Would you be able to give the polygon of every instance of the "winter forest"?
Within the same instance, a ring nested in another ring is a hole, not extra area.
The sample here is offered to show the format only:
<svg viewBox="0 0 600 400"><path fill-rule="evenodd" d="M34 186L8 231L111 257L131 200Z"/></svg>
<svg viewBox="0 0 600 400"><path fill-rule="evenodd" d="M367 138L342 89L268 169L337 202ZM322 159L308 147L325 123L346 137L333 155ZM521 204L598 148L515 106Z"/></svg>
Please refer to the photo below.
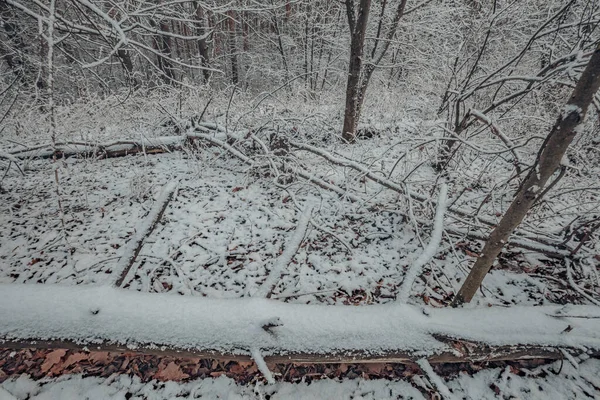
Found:
<svg viewBox="0 0 600 400"><path fill-rule="evenodd" d="M147 399L597 399L600 389L600 1L587 0L0 0L0 400L51 399Z"/></svg>

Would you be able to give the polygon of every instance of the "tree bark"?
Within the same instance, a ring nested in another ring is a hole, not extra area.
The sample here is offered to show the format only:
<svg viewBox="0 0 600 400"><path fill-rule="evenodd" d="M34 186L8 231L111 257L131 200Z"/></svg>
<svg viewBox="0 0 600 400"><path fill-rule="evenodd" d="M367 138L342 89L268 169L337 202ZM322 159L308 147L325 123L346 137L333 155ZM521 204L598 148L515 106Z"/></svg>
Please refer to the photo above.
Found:
<svg viewBox="0 0 600 400"><path fill-rule="evenodd" d="M349 26L351 33L351 43L348 78L347 83L345 111L342 138L347 142L352 142L355 140L357 127L362 105L361 90L361 74L363 62L364 46L366 32L371 4L371 0L360 0L357 16L355 16L354 4L352 0L346 0L346 6Z"/></svg>
<svg viewBox="0 0 600 400"><path fill-rule="evenodd" d="M207 68L203 70L203 74L205 82L208 82L211 76L211 72L208 68L210 67L210 60L208 44L208 40L204 37L198 40L198 51L200 58L202 67ZM205 19L203 10L196 1L194 5L196 8L197 29L197 33L199 36L203 36L207 34L208 30L208 25Z"/></svg>
<svg viewBox="0 0 600 400"><path fill-rule="evenodd" d="M568 147L582 126L588 108L600 86L600 44L596 49L561 114L541 147L536 160L529 173L521 185L507 211L489 237L479 257L476 261L469 275L453 301L453 306L457 306L465 302L470 302L510 236L515 229L522 221L531 207L543 195L543 189L550 178L559 167Z"/></svg>
<svg viewBox="0 0 600 400"><path fill-rule="evenodd" d="M226 361L249 362L253 361L250 355L244 354L236 354L220 350L185 348L178 348L167 346L143 346L129 347L125 345L110 343L81 344L70 340L20 340L10 339L1 343L0 349L61 349L90 352L107 352L124 353L140 355L152 355L166 357L212 359ZM564 353L558 348L537 345L491 346L485 344L466 342L458 340L446 339L447 343L453 343L458 350L448 351L425 357L432 364L448 364L453 363L534 360L558 360L564 358ZM263 357L267 363L288 364L293 363L308 364L340 363L345 364L384 363L413 364L422 356L408 352L395 352L369 353L358 351L353 353L325 354L297 353L275 354ZM589 356L596 357L600 354L598 350L592 350ZM575 356L583 353L578 349L571 349Z"/></svg>
<svg viewBox="0 0 600 400"><path fill-rule="evenodd" d="M371 53L371 58L367 63L363 60L365 36L371 0L361 0L356 18L354 10L353 0L346 0L346 7L347 15L351 33L351 49L348 82L346 94L346 104L342 137L347 142L354 142L358 124L368 85L371 77L377 66L382 60L388 50L404 12L407 0L400 0L390 27L388 29L384 39L382 33L383 9L381 15L374 46ZM381 48L378 52L378 45L382 42ZM386 5L387 1L383 1L382 8Z"/></svg>
<svg viewBox="0 0 600 400"><path fill-rule="evenodd" d="M232 79L232 83L236 86L240 85L239 84L239 68L237 52L236 39L236 25L234 11L228 11L228 42L230 55Z"/></svg>
<svg viewBox="0 0 600 400"><path fill-rule="evenodd" d="M157 54L157 63L158 67L162 73L161 77L166 84L174 84L174 72L173 67L169 59L171 58L171 42L170 37L166 35L157 34L152 37L153 46L159 54ZM154 20L150 19L150 24L153 28L157 28L164 32L169 32L169 27L167 21L161 21L157 24Z"/></svg>

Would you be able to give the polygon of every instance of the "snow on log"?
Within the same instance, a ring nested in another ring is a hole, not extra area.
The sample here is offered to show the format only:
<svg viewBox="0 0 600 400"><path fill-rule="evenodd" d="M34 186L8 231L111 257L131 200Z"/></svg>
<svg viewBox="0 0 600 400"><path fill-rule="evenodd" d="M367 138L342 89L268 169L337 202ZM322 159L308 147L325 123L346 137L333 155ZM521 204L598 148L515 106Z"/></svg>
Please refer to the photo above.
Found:
<svg viewBox="0 0 600 400"><path fill-rule="evenodd" d="M397 300L402 303L407 303L411 289L415 280L421 273L424 266L434 257L438 250L442 237L447 198L447 184L442 184L439 193L433 229L430 241L416 261L410 265L408 270L405 275L399 293Z"/></svg>
<svg viewBox="0 0 600 400"><path fill-rule="evenodd" d="M161 218L177 187L177 182L170 182L164 188L148 215L136 228L136 233L123 248L121 256L115 268L114 274L118 277L114 285L118 287L122 286L142 247L144 241L152 232Z"/></svg>
<svg viewBox="0 0 600 400"><path fill-rule="evenodd" d="M0 284L3 300L0 304L0 347L14 348L39 347L80 348L173 355L249 360L253 349L259 349L266 362L356 362L362 360L390 362L412 362L425 357L431 363L536 358L562 358L561 348L598 355L600 348L600 307L592 306L493 307L478 309L440 309L402 304L359 306L336 306L291 304L262 298L212 299L171 294L142 293L106 286L66 286L43 284ZM262 326L265 320L278 316L281 324L267 331Z"/></svg>
<svg viewBox="0 0 600 400"><path fill-rule="evenodd" d="M92 157L107 158L120 157L133 154L142 153L161 153L167 151L177 150L182 148L185 138L181 136L164 136L166 137L149 138L145 138L141 140L123 140L107 143L89 143L73 142L57 143L55 148L50 144L20 150L11 152L10 155L17 159L41 158L44 159L55 157L59 158L78 157Z"/></svg>

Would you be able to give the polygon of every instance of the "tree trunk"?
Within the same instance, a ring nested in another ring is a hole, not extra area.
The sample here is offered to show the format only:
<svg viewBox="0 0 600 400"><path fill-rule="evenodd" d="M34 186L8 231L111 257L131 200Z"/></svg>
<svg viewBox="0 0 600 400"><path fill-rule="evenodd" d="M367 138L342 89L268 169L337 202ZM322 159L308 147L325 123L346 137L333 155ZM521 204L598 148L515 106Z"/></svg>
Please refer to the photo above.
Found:
<svg viewBox="0 0 600 400"><path fill-rule="evenodd" d="M174 84L174 74L173 67L169 59L171 56L171 42L170 37L166 35L157 34L152 37L153 45L157 52L157 64L162 74L161 77L166 84ZM150 24L153 28L157 28L161 31L165 32L169 32L169 27L166 21L159 21L158 26L154 20L149 19Z"/></svg>
<svg viewBox="0 0 600 400"><path fill-rule="evenodd" d="M236 29L234 15L234 11L228 11L228 40L231 64L232 82L237 87L239 83L239 69L237 53L236 38Z"/></svg>
<svg viewBox="0 0 600 400"><path fill-rule="evenodd" d="M198 39L198 51L202 67L207 68L203 70L203 74L205 82L209 81L212 72L208 70L210 63L210 59L208 46L208 42L206 38ZM196 7L197 33L199 36L203 36L207 34L208 29L206 29L208 25L205 19L203 9L199 6L197 2L194 2L194 6Z"/></svg>
<svg viewBox="0 0 600 400"><path fill-rule="evenodd" d="M277 36L278 49L282 59L282 63L284 68L284 78L286 82L290 81L289 67L288 66L287 59L285 51L282 40L281 32L279 26L279 22L276 13L275 9L272 16L273 28ZM288 85L287 90L289 91L291 90Z"/></svg>
<svg viewBox="0 0 600 400"><path fill-rule="evenodd" d="M456 306L466 302L470 302L497 257L515 228L520 224L533 204L538 201L545 185L560 165L562 159L568 147L583 124L587 110L600 86L600 44L593 54L570 98L545 141L542 145L534 164L515 196L512 203L488 239L480 255L463 285L451 305Z"/></svg>
<svg viewBox="0 0 600 400"><path fill-rule="evenodd" d="M126 71L127 75L127 78L134 88L139 88L140 84L139 80L134 76L133 69L133 63L130 55L128 51L121 48L117 50L117 55Z"/></svg>
<svg viewBox="0 0 600 400"><path fill-rule="evenodd" d="M162 68L165 75L165 82L172 85L174 82L174 70L170 60L169 60L172 56L171 37L167 35L160 35L160 52L166 56L161 58L162 64ZM166 20L160 22L160 28L162 32L170 32L170 28L168 23Z"/></svg>
<svg viewBox="0 0 600 400"><path fill-rule="evenodd" d="M371 0L360 0L359 9L355 20L354 16L355 12L352 0L347 0L346 5L348 18L351 34L351 43L348 78L347 82L345 111L342 138L347 142L354 142L356 137L356 132L362 104L361 87L361 74L363 62L364 46L366 31L371 4Z"/></svg>

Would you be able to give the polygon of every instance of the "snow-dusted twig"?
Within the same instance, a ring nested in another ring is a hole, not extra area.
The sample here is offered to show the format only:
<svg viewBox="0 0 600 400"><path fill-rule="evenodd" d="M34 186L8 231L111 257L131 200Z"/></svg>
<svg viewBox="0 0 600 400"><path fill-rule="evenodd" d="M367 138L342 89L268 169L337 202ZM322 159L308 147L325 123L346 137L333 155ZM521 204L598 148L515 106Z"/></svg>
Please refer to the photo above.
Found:
<svg viewBox="0 0 600 400"><path fill-rule="evenodd" d="M577 369L579 368L579 364L575 358L566 350L564 349L560 349L561 352L564 356L575 369Z"/></svg>
<svg viewBox="0 0 600 400"><path fill-rule="evenodd" d="M304 170L297 166L293 167L287 166L284 172L293 173L301 178L322 188L333 192L352 201L357 202L362 201L359 197L352 194L347 191L316 176L308 171ZM223 148L245 163L251 166L253 165L252 159L226 143L207 134L194 133L187 136L190 138L201 139Z"/></svg>
<svg viewBox="0 0 600 400"><path fill-rule="evenodd" d="M125 245L120 259L115 268L114 274L119 277L115 282L115 286L120 287L123 283L141 250L144 241L153 231L161 218L177 187L177 182L170 182L165 187L153 207L148 216L137 228L134 237Z"/></svg>
<svg viewBox="0 0 600 400"><path fill-rule="evenodd" d="M275 384L275 380L264 359L259 349L254 347L251 351L251 355L255 362L259 371L263 374L267 381L271 385Z"/></svg>
<svg viewBox="0 0 600 400"><path fill-rule="evenodd" d="M496 135L506 146L511 152L515 158L514 163L516 173L520 175L522 171L520 167L521 161L515 149L515 145L499 128L491 118L479 111L474 109L472 109L467 113L489 126L492 133Z"/></svg>
<svg viewBox="0 0 600 400"><path fill-rule="evenodd" d="M446 207L447 195L447 186L442 183L440 190L437 205L433 230L430 241L424 250L418 258L409 268L405 275L398 297L398 301L405 304L408 300L413 283L422 270L423 266L431 260L436 254L442 237L444 216Z"/></svg>
<svg viewBox="0 0 600 400"><path fill-rule="evenodd" d="M298 250L306 234L311 217L312 208L310 205L306 206L299 218L297 227L293 235L287 243L284 251L275 261L273 266L266 279L256 292L254 293L254 297L265 297L270 298L275 287L286 267L291 263L292 259Z"/></svg>
<svg viewBox="0 0 600 400"><path fill-rule="evenodd" d="M565 261L567 272L567 279L571 287L576 291L582 296L592 303L598 306L600 306L600 301L597 300L590 296L583 290L578 286L574 280L570 261L566 258Z"/></svg>
<svg viewBox="0 0 600 400"><path fill-rule="evenodd" d="M423 358L416 361L421 369L428 377L430 381L435 387L444 399L449 400L455 399L446 385L440 377L435 372L431 366L427 359Z"/></svg>

